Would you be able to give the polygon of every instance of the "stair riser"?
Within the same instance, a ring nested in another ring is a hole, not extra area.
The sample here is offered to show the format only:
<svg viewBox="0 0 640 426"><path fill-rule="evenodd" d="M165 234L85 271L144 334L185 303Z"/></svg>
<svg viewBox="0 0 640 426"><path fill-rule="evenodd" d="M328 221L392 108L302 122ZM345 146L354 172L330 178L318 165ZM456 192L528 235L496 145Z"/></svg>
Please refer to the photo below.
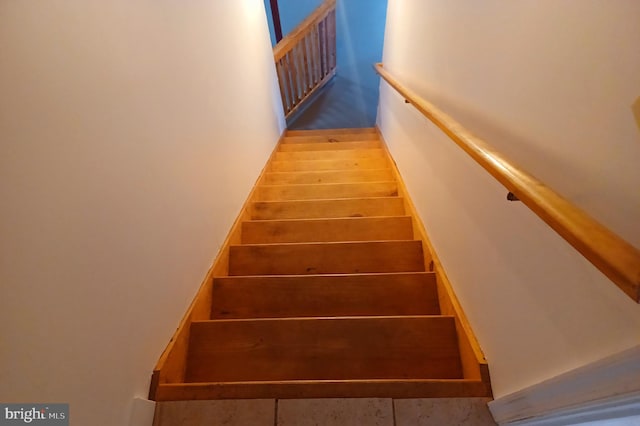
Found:
<svg viewBox="0 0 640 426"><path fill-rule="evenodd" d="M382 169L378 170L344 171L306 172L266 173L262 183L266 185L293 184L351 183L374 182L394 181L394 177L390 169Z"/></svg>
<svg viewBox="0 0 640 426"><path fill-rule="evenodd" d="M255 220L290 219L322 218L359 217L386 216L396 216L404 214L404 199L396 197L389 198L356 199L334 200L304 201L262 202L252 203L252 210L251 217Z"/></svg>
<svg viewBox="0 0 640 426"><path fill-rule="evenodd" d="M278 381L188 384L160 384L156 398L160 401L228 399L274 399L325 398L449 398L476 397L491 397L492 393L488 385L480 381L472 380L415 380L399 379L397 380L368 380L292 381Z"/></svg>
<svg viewBox="0 0 640 426"><path fill-rule="evenodd" d="M252 320L196 322L192 324L188 359L187 382L221 382L279 380L320 380L406 378L441 379L461 378L454 317L410 317Z"/></svg>
<svg viewBox="0 0 640 426"><path fill-rule="evenodd" d="M412 222L410 217L389 217L385 218L357 218L302 220L268 221L247 221L242 224L242 244L262 244L312 242L365 241L396 240L409 240L413 238Z"/></svg>
<svg viewBox="0 0 640 426"><path fill-rule="evenodd" d="M231 246L229 254L229 276L245 275L289 275L370 273L387 272L424 272L425 268L421 241L389 241L388 242L332 243L252 245Z"/></svg>
<svg viewBox="0 0 640 426"><path fill-rule="evenodd" d="M292 185L266 185L258 187L256 201L300 200L351 198L384 197L398 196L397 184L394 182L373 182L371 183L352 183L330 184Z"/></svg>
<svg viewBox="0 0 640 426"><path fill-rule="evenodd" d="M435 277L432 273L417 273L413 274L382 274L360 275L316 276L235 277L215 278L213 285L213 300L211 318L218 319L309 317L354 316L439 315L439 311Z"/></svg>

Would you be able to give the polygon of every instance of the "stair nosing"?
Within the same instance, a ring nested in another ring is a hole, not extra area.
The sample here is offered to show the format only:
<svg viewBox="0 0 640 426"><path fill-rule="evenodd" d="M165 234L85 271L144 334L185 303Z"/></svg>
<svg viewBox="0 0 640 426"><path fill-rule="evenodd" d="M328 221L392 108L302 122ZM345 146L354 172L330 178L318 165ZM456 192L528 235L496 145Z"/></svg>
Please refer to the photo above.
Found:
<svg viewBox="0 0 640 426"><path fill-rule="evenodd" d="M271 200L266 200L266 202L274 201L277 202L285 202L290 201L294 202L307 201L326 201L330 200L331 201L354 200L359 200L362 198L356 197L345 197L341 198L329 198L325 199L323 198L301 199L293 199ZM377 198L384 198L388 199L403 198L397 195L381 197ZM265 202L263 201L257 200L256 203L261 202Z"/></svg>
<svg viewBox="0 0 640 426"><path fill-rule="evenodd" d="M389 159L387 155L385 155L378 158L360 158L346 159L342 158L326 159L289 159L279 160L274 158L271 162L271 164L276 163L295 163L302 162L306 163L325 162L347 161L360 160L388 160ZM331 169L331 171L340 170L355 170L353 169ZM329 171L327 170L316 170L319 171Z"/></svg>
<svg viewBox="0 0 640 426"><path fill-rule="evenodd" d="M276 154L288 154L311 153L317 153L315 154L322 153L324 154L329 153L352 153L356 151L368 152L373 151L379 152L381 154L385 154L384 148L371 148L355 148L347 149L325 150L319 150L297 151L279 151L281 150L276 151ZM336 143L349 143L347 142L331 142L331 144ZM372 142L370 141L356 141L359 142ZM301 143L297 145L302 145ZM281 161L280 159L276 161Z"/></svg>
<svg viewBox="0 0 640 426"><path fill-rule="evenodd" d="M432 314L430 315L395 315L387 316L383 315L343 316L329 316L307 317L288 317L276 318L270 317L223 319L192 320L191 324L215 324L233 322L237 323L242 322L262 322L301 321L363 321L375 319L376 320L390 320L399 319L397 320L438 318L439 319L451 319L455 320L455 315L440 315Z"/></svg>
<svg viewBox="0 0 640 426"><path fill-rule="evenodd" d="M306 173L325 172L333 172L356 171L377 171L383 169L375 168L356 168L360 166L358 166L354 169L312 169L292 170L281 173ZM282 161L282 163L290 163L286 161ZM274 173L279 173L281 172L272 172ZM358 183L363 183L361 182L355 182ZM349 161L351 160L346 160Z"/></svg>
<svg viewBox="0 0 640 426"><path fill-rule="evenodd" d="M243 220L242 223L248 222L257 223L289 222L310 221L329 221L352 220L382 219L409 218L413 217L409 215L392 215L390 216L373 216L351 217L342 217L320 218L300 218L294 219L290 218L278 219L257 219Z"/></svg>
<svg viewBox="0 0 640 426"><path fill-rule="evenodd" d="M174 387L185 386L191 386L195 387L199 386L222 385L247 384L281 384L285 385L292 384L311 384L334 383L354 383L354 384L371 382L376 383L392 383L396 382L409 383L434 382L452 382L475 383L484 383L481 379L462 378L446 379L430 379L424 378L420 379L410 378L396 378L392 379L370 378L365 379L325 379L273 380L266 380L262 381L258 380L250 381L227 381L195 382L162 383L158 386Z"/></svg>
<svg viewBox="0 0 640 426"><path fill-rule="evenodd" d="M313 186L325 186L348 185L362 185L385 184L393 184L398 185L398 181L394 180L385 180L383 181L378 181L356 182L340 182L318 183L309 183L279 184L259 184L257 188L261 188L268 187L266 188L283 187L290 187Z"/></svg>
<svg viewBox="0 0 640 426"><path fill-rule="evenodd" d="M405 197L398 195L396 196L374 197L360 197L342 198L320 199L313 199L291 200L269 200L262 201L260 200L250 202L252 203L277 203L300 202L310 202L319 201L326 202L330 201L351 200L373 200L396 199L401 199Z"/></svg>
<svg viewBox="0 0 640 426"><path fill-rule="evenodd" d="M333 142L329 141L323 142L298 142L290 144L285 143L280 145L277 152L311 152L334 151L341 151L345 149L315 149L293 150L281 150L281 146L303 146L314 147L326 145L332 146L339 146L342 144L377 144L381 146L377 147L378 146L348 148L345 150L356 149L381 149L382 145L381 141L378 139L364 139L360 140L337 141Z"/></svg>
<svg viewBox="0 0 640 426"><path fill-rule="evenodd" d="M349 132L353 131L352 134L358 134L362 132L377 132L377 127L373 126L374 127L342 127L338 128L316 129L286 129L287 132L293 131L294 132Z"/></svg>
<svg viewBox="0 0 640 426"><path fill-rule="evenodd" d="M384 171L393 171L389 166L385 168L371 169L345 169L326 170L296 171L266 171L264 175L292 174L315 173L335 173L348 171L349 172L361 172Z"/></svg>
<svg viewBox="0 0 640 426"><path fill-rule="evenodd" d="M408 271L406 272L382 272L360 273L347 273L317 274L291 274L269 275L249 275L217 276L212 277L213 280L218 279L228 279L265 278L271 278L275 279L280 278L300 278L317 277L346 277L377 276L392 276L415 275L433 276L437 273L434 271L416 271L414 272Z"/></svg>
<svg viewBox="0 0 640 426"><path fill-rule="evenodd" d="M261 247L270 246L291 246L314 245L349 245L362 244L383 243L422 242L422 240L416 239L403 239L399 240L379 240L345 241L311 242L298 242L276 243L268 243L262 244L258 243L242 244L230 244L229 247L250 247L257 246Z"/></svg>

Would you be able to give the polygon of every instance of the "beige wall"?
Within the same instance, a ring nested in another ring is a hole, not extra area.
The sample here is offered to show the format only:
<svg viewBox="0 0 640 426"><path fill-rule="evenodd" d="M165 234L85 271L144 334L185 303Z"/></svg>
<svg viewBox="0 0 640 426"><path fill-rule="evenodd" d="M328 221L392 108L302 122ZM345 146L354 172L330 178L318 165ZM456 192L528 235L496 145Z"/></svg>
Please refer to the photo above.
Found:
<svg viewBox="0 0 640 426"><path fill-rule="evenodd" d="M630 106L640 93L640 57L637 44L640 39L640 3L632 0L525 0L506 2L502 0L393 0L389 2L384 58L385 66L405 83L442 108L632 243L640 248L640 135ZM506 191L449 140L386 85L382 84L378 122L411 192L490 363L495 396L502 396L557 374L640 343L640 308L621 292L520 203L506 202Z"/></svg>
<svg viewBox="0 0 640 426"><path fill-rule="evenodd" d="M70 402L73 425L127 425L133 396L146 396L152 368L185 311L284 127L262 0L218 1L105 1L59 0L55 1L8 1L0 3L0 306L0 402Z"/></svg>

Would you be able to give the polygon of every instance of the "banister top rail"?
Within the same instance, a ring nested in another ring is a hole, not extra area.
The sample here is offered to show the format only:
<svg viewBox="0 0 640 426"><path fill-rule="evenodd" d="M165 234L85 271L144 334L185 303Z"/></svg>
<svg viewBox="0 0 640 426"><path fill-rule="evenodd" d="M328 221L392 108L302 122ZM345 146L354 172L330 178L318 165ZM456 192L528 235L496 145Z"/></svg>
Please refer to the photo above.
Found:
<svg viewBox="0 0 640 426"><path fill-rule="evenodd" d="M273 49L274 57L276 61L281 58L298 43L298 41L306 35L316 23L323 19L336 5L336 0L325 0L319 7L306 18L293 30L283 38Z"/></svg>
<svg viewBox="0 0 640 426"><path fill-rule="evenodd" d="M437 126L480 165L569 243L613 282L636 302L640 303L640 251L531 175L516 165L481 139L475 136L452 118L400 83L379 63L374 66L377 73L410 103Z"/></svg>

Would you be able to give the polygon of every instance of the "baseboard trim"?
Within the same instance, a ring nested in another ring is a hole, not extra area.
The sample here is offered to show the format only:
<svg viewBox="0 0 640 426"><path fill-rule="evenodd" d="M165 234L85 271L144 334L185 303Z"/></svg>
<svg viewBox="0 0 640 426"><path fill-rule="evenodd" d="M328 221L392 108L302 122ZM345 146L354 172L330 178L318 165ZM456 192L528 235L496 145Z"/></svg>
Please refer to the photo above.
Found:
<svg viewBox="0 0 640 426"><path fill-rule="evenodd" d="M142 398L137 397L133 399L131 414L129 422L129 426L152 426L153 424L156 405L156 401L152 401Z"/></svg>
<svg viewBox="0 0 640 426"><path fill-rule="evenodd" d="M489 407L495 420L500 424L517 425L567 425L594 420L599 420L640 414L640 345L634 347L565 373L527 388L495 400L489 403Z"/></svg>

